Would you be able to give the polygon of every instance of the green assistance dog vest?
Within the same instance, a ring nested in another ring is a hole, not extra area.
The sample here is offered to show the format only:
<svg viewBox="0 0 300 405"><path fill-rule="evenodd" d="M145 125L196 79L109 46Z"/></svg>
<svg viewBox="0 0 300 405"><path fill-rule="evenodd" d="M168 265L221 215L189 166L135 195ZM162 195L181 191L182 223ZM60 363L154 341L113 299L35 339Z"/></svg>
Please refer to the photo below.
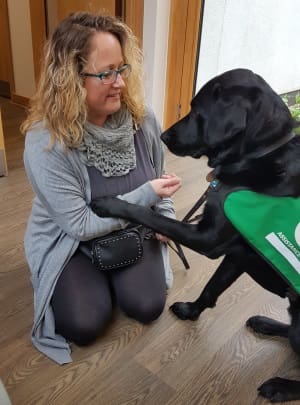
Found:
<svg viewBox="0 0 300 405"><path fill-rule="evenodd" d="M283 277L292 288L300 295L300 197L296 198L292 197L274 197L257 193L247 190L240 190L234 191L227 196L224 203L224 211L226 216L233 225L258 253L260 253Z"/></svg>

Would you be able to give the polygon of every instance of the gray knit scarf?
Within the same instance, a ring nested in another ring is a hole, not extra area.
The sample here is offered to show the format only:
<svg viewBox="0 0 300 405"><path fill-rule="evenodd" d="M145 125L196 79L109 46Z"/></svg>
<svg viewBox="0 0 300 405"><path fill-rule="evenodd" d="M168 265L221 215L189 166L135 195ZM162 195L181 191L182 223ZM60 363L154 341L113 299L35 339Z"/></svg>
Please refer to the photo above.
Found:
<svg viewBox="0 0 300 405"><path fill-rule="evenodd" d="M93 124L87 121L84 126L83 141L79 148L80 156L81 160L88 166L94 166L99 170L104 177L121 176L126 174L136 167L136 157L134 143L134 133L132 116L126 108L121 108L119 111L111 115L102 127Z"/></svg>

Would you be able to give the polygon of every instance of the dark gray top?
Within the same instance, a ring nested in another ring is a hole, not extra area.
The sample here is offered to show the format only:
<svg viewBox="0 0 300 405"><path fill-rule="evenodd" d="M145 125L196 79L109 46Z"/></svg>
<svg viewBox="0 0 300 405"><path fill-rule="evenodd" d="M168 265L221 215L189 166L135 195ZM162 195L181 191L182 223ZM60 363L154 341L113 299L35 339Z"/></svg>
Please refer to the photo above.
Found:
<svg viewBox="0 0 300 405"><path fill-rule="evenodd" d="M98 169L93 166L88 166L88 171L91 187L91 199L93 200L100 197L107 196L115 196L127 193L135 189L150 180L153 180L156 176L154 166L149 159L149 156L144 135L140 128L134 135L134 141L136 156L136 168L130 171L128 174L121 176L104 177Z"/></svg>

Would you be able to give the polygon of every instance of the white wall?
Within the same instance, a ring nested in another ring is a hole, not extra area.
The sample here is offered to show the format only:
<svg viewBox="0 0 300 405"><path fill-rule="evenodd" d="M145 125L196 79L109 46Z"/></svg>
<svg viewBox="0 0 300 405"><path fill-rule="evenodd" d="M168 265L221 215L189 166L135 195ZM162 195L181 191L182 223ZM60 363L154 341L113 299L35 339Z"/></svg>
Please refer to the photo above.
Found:
<svg viewBox="0 0 300 405"><path fill-rule="evenodd" d="M276 92L281 94L287 92L300 89L300 49L299 45L300 33L300 0L206 0L204 10L196 89L197 92L203 84L214 76L227 70L239 67L248 68L263 76Z"/></svg>
<svg viewBox="0 0 300 405"><path fill-rule="evenodd" d="M168 42L169 22L170 0L144 0L143 44L145 77L146 95L147 102L153 109L160 123L163 123L165 88L167 62Z"/></svg>

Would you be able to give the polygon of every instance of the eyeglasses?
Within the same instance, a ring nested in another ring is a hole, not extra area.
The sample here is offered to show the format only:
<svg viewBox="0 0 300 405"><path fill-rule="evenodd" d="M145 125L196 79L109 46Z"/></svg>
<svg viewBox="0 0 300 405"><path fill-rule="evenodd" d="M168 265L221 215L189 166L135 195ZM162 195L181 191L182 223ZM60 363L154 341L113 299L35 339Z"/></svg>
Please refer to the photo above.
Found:
<svg viewBox="0 0 300 405"><path fill-rule="evenodd" d="M118 75L120 74L123 79L128 77L130 74L131 70L131 66L129 64L125 64L120 67L121 68L108 70L97 74L89 73L82 73L81 75L85 77L95 77L99 79L103 84L111 84L115 82L116 80Z"/></svg>

